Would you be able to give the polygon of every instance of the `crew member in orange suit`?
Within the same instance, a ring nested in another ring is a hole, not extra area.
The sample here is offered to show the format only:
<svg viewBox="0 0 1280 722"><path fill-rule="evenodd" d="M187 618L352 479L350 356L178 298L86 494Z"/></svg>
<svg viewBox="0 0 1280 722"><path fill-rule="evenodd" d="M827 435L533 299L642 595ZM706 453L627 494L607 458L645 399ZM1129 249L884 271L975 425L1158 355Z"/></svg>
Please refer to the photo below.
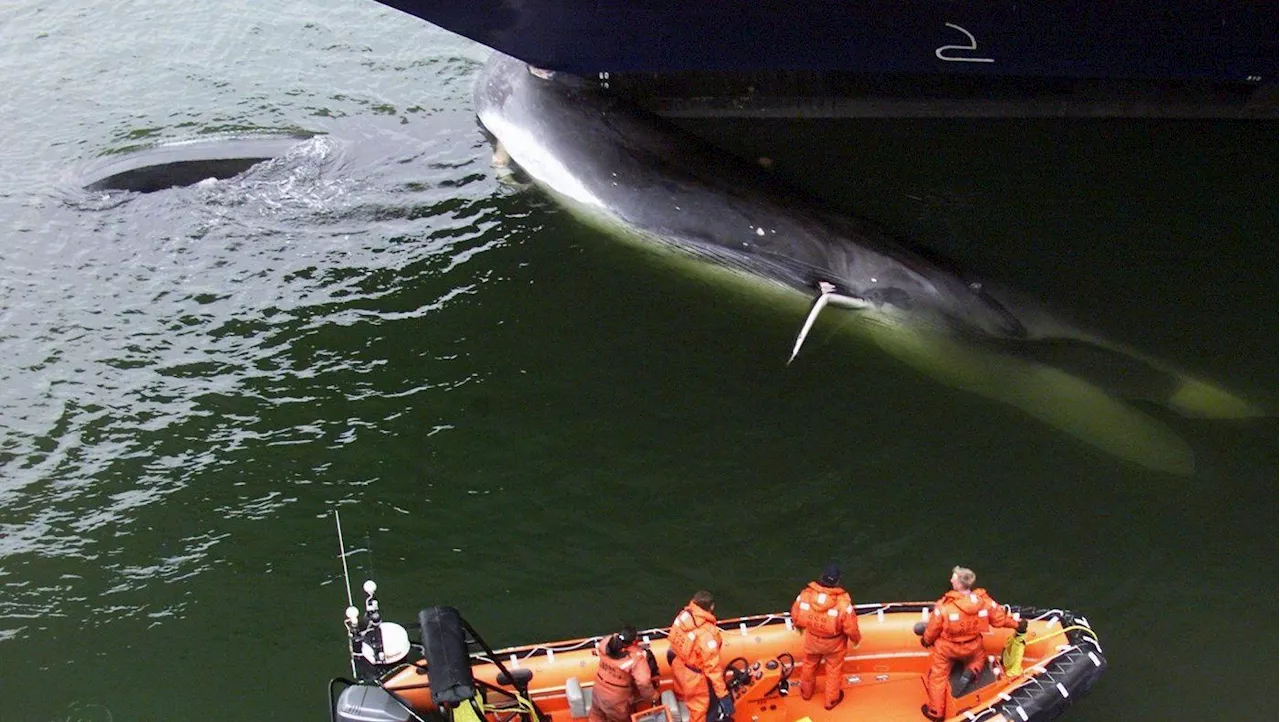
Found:
<svg viewBox="0 0 1280 722"><path fill-rule="evenodd" d="M668 638L670 645L668 657L672 670L675 694L687 705L691 722L707 722L714 696L716 711L713 722L730 719L734 711L734 705L725 682L725 671L721 656L722 639L714 614L714 600L710 592L704 590L697 592L672 623Z"/></svg>
<svg viewBox="0 0 1280 722"><path fill-rule="evenodd" d="M955 566L950 579L952 589L936 602L921 638L922 645L931 650L930 665L926 678L928 701L921 709L924 715L933 720L941 720L952 662L958 660L964 662L966 679L976 679L981 672L985 662L982 636L992 627L1010 628L1025 633L1028 623L1010 614L981 588L972 588L977 576L971 569Z"/></svg>
<svg viewBox="0 0 1280 722"><path fill-rule="evenodd" d="M596 648L599 663L593 688L589 718L590 722L629 722L636 699L648 702L656 698L656 681L652 672L647 652L639 645L636 630L632 625L626 625L620 631L601 640Z"/></svg>
<svg viewBox="0 0 1280 722"><path fill-rule="evenodd" d="M824 690L825 708L830 711L843 700L842 669L849 642L856 648L861 643L861 635L855 610L850 596L840 584L840 570L833 562L824 568L818 580L809 583L795 599L790 612L794 625L803 632L804 665L801 670L801 696L808 701L814 693L817 668L820 661L825 664L826 672Z"/></svg>

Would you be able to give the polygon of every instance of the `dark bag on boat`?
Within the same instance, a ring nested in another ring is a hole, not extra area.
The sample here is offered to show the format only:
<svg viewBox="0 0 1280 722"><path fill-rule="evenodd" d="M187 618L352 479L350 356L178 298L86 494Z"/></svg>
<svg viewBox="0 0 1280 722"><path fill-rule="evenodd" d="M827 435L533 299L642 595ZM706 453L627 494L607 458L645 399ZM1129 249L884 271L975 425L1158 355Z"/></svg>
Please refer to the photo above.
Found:
<svg viewBox="0 0 1280 722"><path fill-rule="evenodd" d="M441 705L457 705L475 696L475 687L467 647L465 632L459 612L455 608L438 606L421 610L419 615L430 690L433 701Z"/></svg>

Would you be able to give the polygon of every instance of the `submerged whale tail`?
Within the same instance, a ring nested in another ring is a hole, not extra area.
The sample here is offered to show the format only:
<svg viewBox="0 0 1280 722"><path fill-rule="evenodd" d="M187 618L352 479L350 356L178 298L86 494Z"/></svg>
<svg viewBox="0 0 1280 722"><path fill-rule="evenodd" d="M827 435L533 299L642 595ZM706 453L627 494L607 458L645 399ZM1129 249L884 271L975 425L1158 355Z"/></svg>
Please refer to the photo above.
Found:
<svg viewBox="0 0 1280 722"><path fill-rule="evenodd" d="M1225 388L1130 347L1100 339L1093 339L1090 349L1093 360L1110 355L1121 360L1118 379L1108 363L1095 361L1086 365L1058 359L1058 365L1086 378L1120 396L1145 400L1159 405L1188 418L1229 420L1255 418L1266 415L1266 411L1257 404ZM1052 348L1052 344L1041 344L1041 354L1047 348Z"/></svg>
<svg viewBox="0 0 1280 722"><path fill-rule="evenodd" d="M1083 377L1023 355L1004 353L960 337L932 332L926 329L894 327L890 332L874 334L877 343L894 356L947 385L1012 406L1104 452L1151 469L1179 475L1191 475L1195 469L1194 453L1188 443L1167 425L1123 401L1112 392Z"/></svg>
<svg viewBox="0 0 1280 722"><path fill-rule="evenodd" d="M1267 415L1266 411L1259 406L1208 382L1188 376L1182 376L1177 389L1167 397L1167 402L1170 407L1189 417L1216 419L1239 419L1254 418Z"/></svg>

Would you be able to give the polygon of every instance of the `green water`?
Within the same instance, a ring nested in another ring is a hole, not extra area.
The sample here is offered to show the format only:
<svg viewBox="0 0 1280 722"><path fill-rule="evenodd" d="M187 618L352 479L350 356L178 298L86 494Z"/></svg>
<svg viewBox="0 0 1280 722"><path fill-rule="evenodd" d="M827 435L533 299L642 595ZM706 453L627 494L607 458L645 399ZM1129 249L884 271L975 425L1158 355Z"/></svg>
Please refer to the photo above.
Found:
<svg viewBox="0 0 1280 722"><path fill-rule="evenodd" d="M1272 413L1247 421L1192 420L1144 406L1194 448L1196 474L1177 477L1121 462L1009 406L944 386L875 349L818 329L795 365L783 366L800 321L654 263L580 224L543 197L500 188L470 108L469 86L486 50L371 2L19 3L0 8L0 400L0 720L324 719L325 682L347 670L341 616L346 603L331 512L341 507L354 576L376 578L386 613L406 619L427 604L455 604L496 645L603 633L622 620L660 626L700 587L712 589L727 616L781 609L828 558L840 560L856 601L923 599L941 594L952 564L971 565L998 601L1079 609L1098 629L1112 667L1068 719L1276 719L1277 128L1276 123L1108 121L690 123L737 152L773 156L776 170L831 202L1067 309L1096 329L1257 399ZM329 132L330 140L244 179L119 201L75 192L76 172L101 154L144 142L245 127Z"/></svg>

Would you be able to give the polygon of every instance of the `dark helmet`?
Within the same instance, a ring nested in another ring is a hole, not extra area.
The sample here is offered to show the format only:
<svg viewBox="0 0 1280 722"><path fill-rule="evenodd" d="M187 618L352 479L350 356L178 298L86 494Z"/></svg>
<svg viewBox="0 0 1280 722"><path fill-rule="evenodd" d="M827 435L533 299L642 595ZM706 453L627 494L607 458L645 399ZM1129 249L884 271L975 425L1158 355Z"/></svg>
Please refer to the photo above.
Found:
<svg viewBox="0 0 1280 722"><path fill-rule="evenodd" d="M828 564L822 571L819 581L823 586L835 586L840 584L841 574L839 567L834 562Z"/></svg>
<svg viewBox="0 0 1280 722"><path fill-rule="evenodd" d="M638 635L637 631L632 625L626 624L619 631L612 636L607 644L606 649L610 656L615 657L621 657L625 649L626 649L637 642Z"/></svg>

